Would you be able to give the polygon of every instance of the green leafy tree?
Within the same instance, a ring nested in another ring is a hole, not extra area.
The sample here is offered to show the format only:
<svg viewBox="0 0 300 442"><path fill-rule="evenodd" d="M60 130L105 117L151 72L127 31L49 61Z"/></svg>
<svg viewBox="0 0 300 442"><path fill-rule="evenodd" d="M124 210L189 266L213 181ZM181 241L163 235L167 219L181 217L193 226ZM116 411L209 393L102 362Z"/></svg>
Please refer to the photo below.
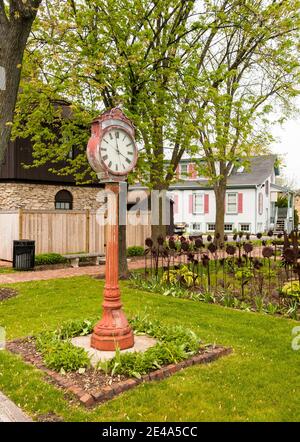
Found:
<svg viewBox="0 0 300 442"><path fill-rule="evenodd" d="M233 1L156 0L126 0L62 1L56 0L43 4L27 50L26 64L18 106L14 135L31 138L34 144L34 167L50 162L58 174L73 174L78 182L87 182L89 169L86 162L85 151L91 117L110 107L121 105L126 113L133 121L137 129L137 139L141 148L137 171L130 179L137 179L152 189L167 189L175 176L176 168L184 152L194 154L197 132L190 116L195 107L195 89L203 83L207 55L214 40L223 27L235 27L230 17L239 2ZM52 103L63 98L71 103L72 115L66 116L60 107ZM164 226L153 226L152 232L154 236L165 232ZM75 159L67 158L71 147L79 152ZM65 158L68 166L58 170L57 164ZM52 130L60 126L60 131Z"/></svg>
<svg viewBox="0 0 300 442"><path fill-rule="evenodd" d="M14 135L31 138L34 144L34 167L51 162L53 171L59 174L73 174L78 182L87 182L89 169L86 160L85 150L91 117L108 108L120 105L135 124L140 150L137 171L129 179L137 179L151 189L167 189L174 179L178 163L185 152L191 155L200 154L199 171L209 178L214 187L217 201L216 231L223 233L225 188L231 168L240 160L246 161L250 154L263 152L271 138L266 129L276 101L284 105L284 111L290 110L290 100L296 93L294 85L298 78L297 46L299 1L275 1L161 0L123 0L63 1L44 1L28 47L14 130ZM63 98L69 102L72 112L66 115L65 108L54 103ZM154 236L165 232L163 226L153 226L152 232ZM68 157L71 147L79 154L73 159ZM66 160L66 168L57 167L61 160Z"/></svg>
<svg viewBox="0 0 300 442"><path fill-rule="evenodd" d="M293 99L299 92L299 1L247 1L241 3L236 11L235 28L225 27L219 32L216 44L210 48L205 67L205 81L197 88L196 111L191 115L198 130L200 144L199 151L204 161L199 162L199 172L209 178L209 182L213 185L216 201L216 232L223 236L224 229L225 199L227 181L233 167L238 165L248 167L250 156L266 153L272 140L270 129L272 124L282 120L293 111Z"/></svg>

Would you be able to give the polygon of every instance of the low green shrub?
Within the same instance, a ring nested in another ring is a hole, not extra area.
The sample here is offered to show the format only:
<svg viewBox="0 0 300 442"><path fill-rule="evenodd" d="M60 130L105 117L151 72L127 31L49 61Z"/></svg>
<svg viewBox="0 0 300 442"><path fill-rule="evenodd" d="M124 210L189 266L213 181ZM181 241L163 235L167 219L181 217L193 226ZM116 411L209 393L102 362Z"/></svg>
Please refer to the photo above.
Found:
<svg viewBox="0 0 300 442"><path fill-rule="evenodd" d="M178 269L172 269L164 272L162 279L164 283L176 284L180 284L185 286L190 287L193 285L197 285L201 282L199 277L195 272L191 271L187 265L183 265Z"/></svg>
<svg viewBox="0 0 300 442"><path fill-rule="evenodd" d="M60 327L55 332L59 338L60 339L68 339L72 338L76 336L85 336L91 333L92 333L96 320L90 320L84 319L86 320L77 320L69 321L65 323Z"/></svg>
<svg viewBox="0 0 300 442"><path fill-rule="evenodd" d="M125 375L138 377L138 378L154 369L160 368L161 366L181 361L195 354L199 351L200 341L196 334L179 326L164 326L158 321L151 322L150 320L137 316L129 321L133 328L136 334L147 334L157 339L158 343L154 346L150 348L145 352L123 353L117 351L115 357L111 360L99 363L99 368L112 375Z"/></svg>
<svg viewBox="0 0 300 442"><path fill-rule="evenodd" d="M127 256L130 257L139 256L143 256L144 254L144 247L140 246L131 246L127 248Z"/></svg>
<svg viewBox="0 0 300 442"><path fill-rule="evenodd" d="M56 371L75 371L86 368L90 366L90 361L86 351L82 348L76 347L68 340L64 340L60 339L59 334L56 332L46 332L37 337L36 342L37 349L41 352L44 362L47 367Z"/></svg>
<svg viewBox="0 0 300 442"><path fill-rule="evenodd" d="M47 254L39 254L35 256L35 264L36 266L41 265L48 265L55 264L66 263L67 261L68 260L61 255L56 253L49 253Z"/></svg>
<svg viewBox="0 0 300 442"><path fill-rule="evenodd" d="M86 352L83 348L75 347L71 342L67 341L58 341L55 345L50 352L44 355L44 359L46 366L53 370L60 371L76 371L85 368L89 367L90 363L89 357Z"/></svg>
<svg viewBox="0 0 300 442"><path fill-rule="evenodd" d="M159 343L145 352L125 353L121 354L118 350L114 358L99 365L99 368L112 375L122 375L133 376L138 378L152 370L158 369L165 365L178 362L185 359L189 356L182 347L176 345L175 343L170 342L168 343Z"/></svg>
<svg viewBox="0 0 300 442"><path fill-rule="evenodd" d="M300 286L299 281L293 281L285 284L282 289L282 294L285 296L293 297L294 298L300 300Z"/></svg>

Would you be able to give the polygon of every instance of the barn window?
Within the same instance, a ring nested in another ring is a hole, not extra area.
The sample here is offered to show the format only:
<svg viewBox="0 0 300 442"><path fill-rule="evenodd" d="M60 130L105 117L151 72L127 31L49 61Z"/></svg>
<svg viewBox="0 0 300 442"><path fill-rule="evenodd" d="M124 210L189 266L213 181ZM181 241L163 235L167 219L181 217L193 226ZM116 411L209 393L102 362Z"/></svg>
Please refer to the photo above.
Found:
<svg viewBox="0 0 300 442"><path fill-rule="evenodd" d="M71 193L69 191L65 190L60 190L55 196L55 209L64 210L72 210L73 206L73 197Z"/></svg>

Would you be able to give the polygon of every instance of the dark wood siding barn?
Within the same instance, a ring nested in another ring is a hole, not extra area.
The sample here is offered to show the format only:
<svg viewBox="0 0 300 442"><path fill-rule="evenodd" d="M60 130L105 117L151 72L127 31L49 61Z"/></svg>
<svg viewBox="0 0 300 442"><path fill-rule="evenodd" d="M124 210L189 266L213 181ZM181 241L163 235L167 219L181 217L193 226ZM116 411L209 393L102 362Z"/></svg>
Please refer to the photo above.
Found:
<svg viewBox="0 0 300 442"><path fill-rule="evenodd" d="M34 182L34 181L45 182L57 182L75 184L74 178L71 176L58 176L50 172L47 165L36 168L32 168L28 169L23 167L23 164L32 164L32 145L30 140L18 139L10 143L3 162L0 168L0 180L16 180ZM59 167L58 163L57 167Z"/></svg>

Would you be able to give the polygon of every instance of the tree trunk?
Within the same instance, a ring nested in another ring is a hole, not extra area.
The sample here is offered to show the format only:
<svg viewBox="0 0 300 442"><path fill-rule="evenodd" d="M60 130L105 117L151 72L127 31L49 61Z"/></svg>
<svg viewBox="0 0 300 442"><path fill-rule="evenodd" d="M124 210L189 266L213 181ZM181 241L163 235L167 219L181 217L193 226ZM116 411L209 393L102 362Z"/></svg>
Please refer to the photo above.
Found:
<svg viewBox="0 0 300 442"><path fill-rule="evenodd" d="M11 129L17 97L21 73L21 65L26 44L40 1L31 2L30 1L17 4L11 8L11 17L8 18L0 2L0 163L2 162L10 139Z"/></svg>
<svg viewBox="0 0 300 442"><path fill-rule="evenodd" d="M161 224L159 225L152 225L151 228L151 236L155 243L159 236L162 236L164 239L166 236L167 230L167 226Z"/></svg>
<svg viewBox="0 0 300 442"><path fill-rule="evenodd" d="M214 190L216 203L216 207L215 230L215 234L218 245L224 241L224 227L225 209L226 181L220 181L219 183L214 186Z"/></svg>

